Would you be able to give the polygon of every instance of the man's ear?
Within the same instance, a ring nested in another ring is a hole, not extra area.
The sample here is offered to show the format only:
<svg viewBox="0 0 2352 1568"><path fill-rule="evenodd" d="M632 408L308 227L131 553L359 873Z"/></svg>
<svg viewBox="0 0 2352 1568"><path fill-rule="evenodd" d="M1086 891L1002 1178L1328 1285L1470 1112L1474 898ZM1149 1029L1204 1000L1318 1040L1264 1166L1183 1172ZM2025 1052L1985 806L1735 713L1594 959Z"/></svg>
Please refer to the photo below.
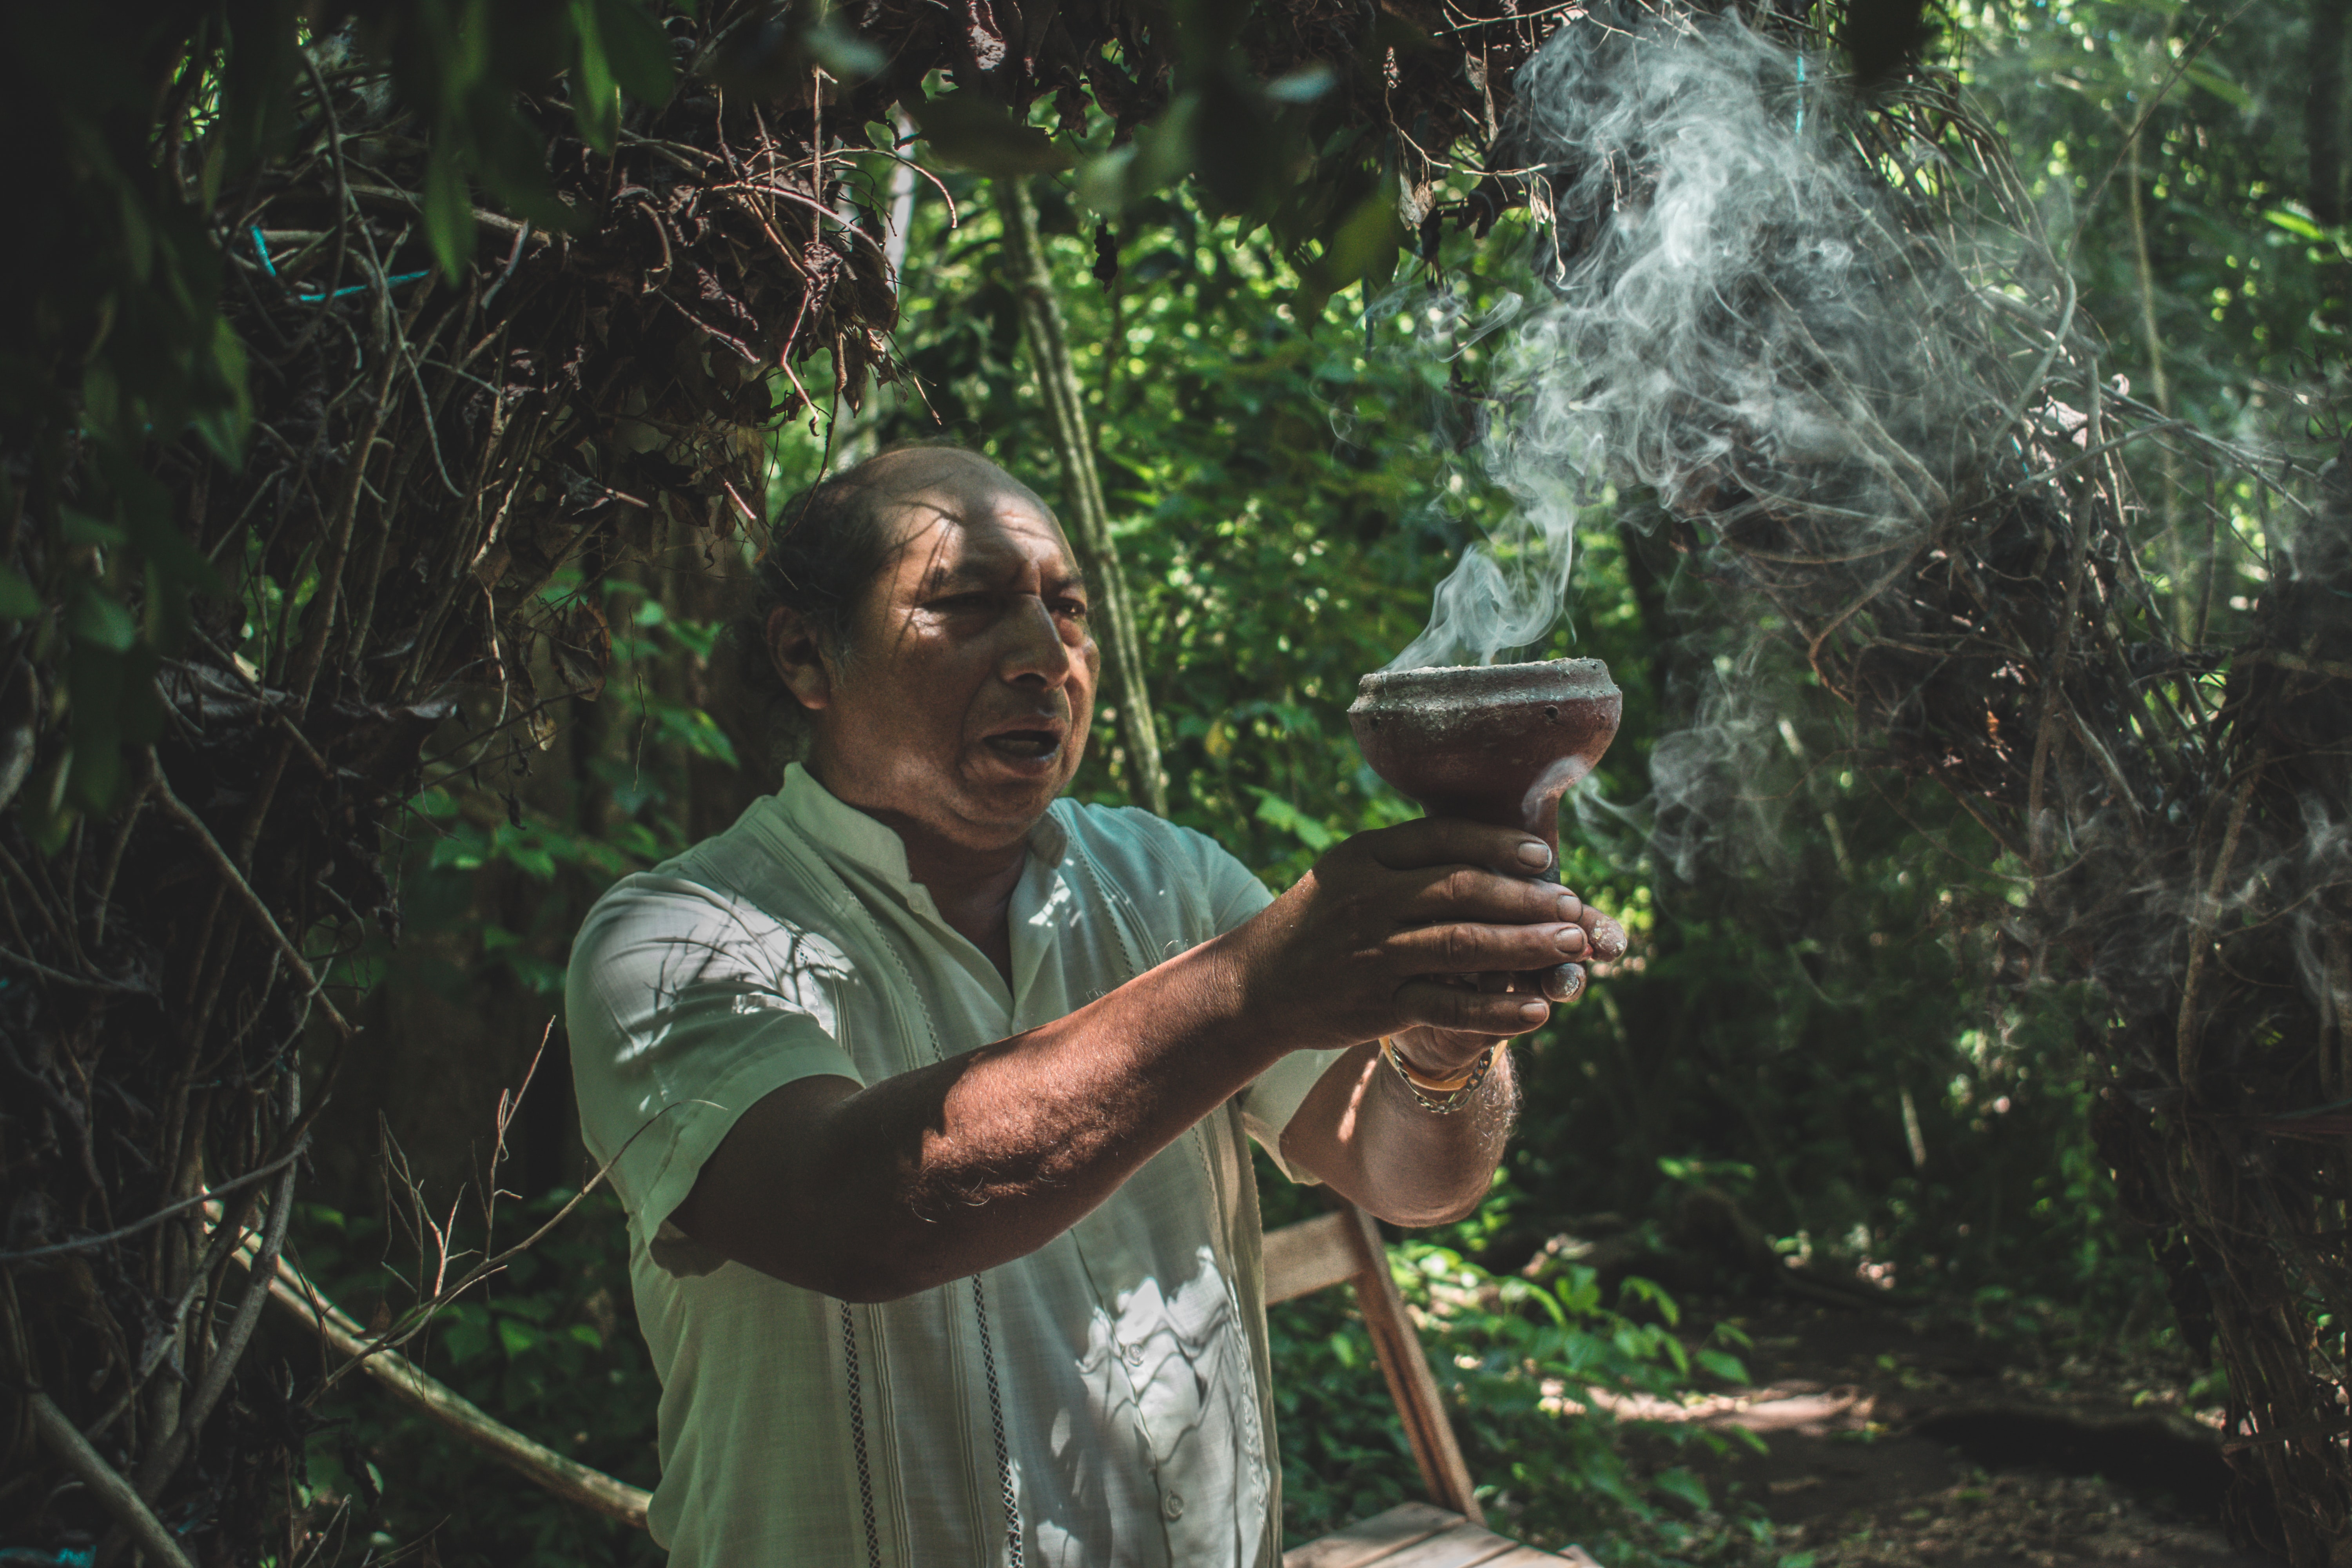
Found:
<svg viewBox="0 0 2352 1568"><path fill-rule="evenodd" d="M766 624L766 643L772 665L782 681L804 708L814 711L829 706L834 676L803 615L789 607L780 606L772 611Z"/></svg>

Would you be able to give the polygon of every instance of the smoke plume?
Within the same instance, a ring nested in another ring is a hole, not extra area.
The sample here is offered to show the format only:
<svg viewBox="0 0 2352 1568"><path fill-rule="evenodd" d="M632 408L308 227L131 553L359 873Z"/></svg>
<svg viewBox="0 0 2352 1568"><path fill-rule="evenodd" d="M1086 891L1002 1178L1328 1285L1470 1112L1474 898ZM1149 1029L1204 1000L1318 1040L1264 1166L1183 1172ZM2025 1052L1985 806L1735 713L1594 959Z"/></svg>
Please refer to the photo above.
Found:
<svg viewBox="0 0 2352 1568"><path fill-rule="evenodd" d="M1485 662L1540 639L1563 605L1580 509L1602 498L1602 486L1653 488L1666 510L1736 531L1751 515L1801 513L1834 529L1848 552L1895 551L1929 528L1978 463L1965 433L1997 424L1997 405L1948 324L1966 289L1957 274L1883 216L1886 190L1838 141L1842 110L1797 54L1728 15L1673 18L1626 4L1598 9L1562 28L1515 81L1522 119L1504 156L1528 169L1545 238L1537 302L1468 322L1458 300L1442 296L1427 309L1428 336L1455 349L1502 328L1493 416L1476 458L1517 507L1438 588L1429 626L1390 668Z"/></svg>

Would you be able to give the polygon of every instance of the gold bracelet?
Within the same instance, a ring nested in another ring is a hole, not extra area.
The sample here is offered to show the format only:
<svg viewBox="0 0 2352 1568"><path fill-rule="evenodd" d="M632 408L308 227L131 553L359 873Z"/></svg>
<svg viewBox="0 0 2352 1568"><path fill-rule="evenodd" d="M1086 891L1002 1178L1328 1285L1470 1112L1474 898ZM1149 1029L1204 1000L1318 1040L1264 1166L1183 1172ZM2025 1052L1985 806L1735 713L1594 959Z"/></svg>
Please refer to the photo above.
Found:
<svg viewBox="0 0 2352 1568"><path fill-rule="evenodd" d="M1404 1058L1392 1037L1383 1037L1382 1042L1393 1065L1416 1087L1434 1094L1450 1094L1457 1091L1466 1084L1476 1070L1475 1065L1465 1067L1451 1079L1439 1079L1423 1073Z"/></svg>
<svg viewBox="0 0 2352 1568"><path fill-rule="evenodd" d="M1450 1114L1471 1102L1505 1045L1500 1041L1454 1079L1441 1080L1428 1078L1408 1065L1391 1037L1381 1037L1382 1053L1414 1099L1424 1109L1435 1114Z"/></svg>

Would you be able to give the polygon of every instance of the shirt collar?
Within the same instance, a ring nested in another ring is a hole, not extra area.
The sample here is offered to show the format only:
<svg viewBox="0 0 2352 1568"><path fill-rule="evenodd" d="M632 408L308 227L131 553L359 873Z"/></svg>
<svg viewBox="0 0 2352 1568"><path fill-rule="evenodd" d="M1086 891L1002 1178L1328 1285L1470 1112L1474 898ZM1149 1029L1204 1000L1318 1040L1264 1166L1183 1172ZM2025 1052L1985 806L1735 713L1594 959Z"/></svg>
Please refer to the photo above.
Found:
<svg viewBox="0 0 2352 1568"><path fill-rule="evenodd" d="M834 796L806 768L795 763L787 768L782 788L772 798L783 820L824 853L856 864L902 891L911 886L904 843L896 832L879 820ZM1067 833L1051 809L1032 827L1027 843L1031 855L1049 867L1059 866L1067 850Z"/></svg>

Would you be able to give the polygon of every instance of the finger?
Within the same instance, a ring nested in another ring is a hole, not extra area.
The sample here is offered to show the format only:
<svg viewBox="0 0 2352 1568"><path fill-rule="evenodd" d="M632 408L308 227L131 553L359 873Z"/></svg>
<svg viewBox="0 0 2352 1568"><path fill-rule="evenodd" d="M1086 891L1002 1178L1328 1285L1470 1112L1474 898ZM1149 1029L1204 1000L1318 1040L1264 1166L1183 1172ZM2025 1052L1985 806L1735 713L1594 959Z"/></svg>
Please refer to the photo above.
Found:
<svg viewBox="0 0 2352 1568"><path fill-rule="evenodd" d="M1382 945L1407 974L1454 974L1547 969L1587 953L1589 934L1578 924L1501 925L1454 922L1399 931Z"/></svg>
<svg viewBox="0 0 2352 1568"><path fill-rule="evenodd" d="M1500 827L1448 817L1429 817L1363 835L1377 862L1396 871L1454 865L1483 867L1512 877L1524 878L1550 870L1555 858L1550 847L1525 830Z"/></svg>
<svg viewBox="0 0 2352 1568"><path fill-rule="evenodd" d="M1629 945L1629 939L1622 925L1612 918L1598 910L1587 910L1580 922L1589 938L1591 956L1597 961L1612 962L1624 956Z"/></svg>
<svg viewBox="0 0 2352 1568"><path fill-rule="evenodd" d="M1549 1017L1549 1005L1543 1000L1517 994L1492 994L1432 981L1414 981L1398 989L1395 999L1401 1015L1412 1023L1441 1030L1499 1038L1515 1037L1541 1026Z"/></svg>
<svg viewBox="0 0 2352 1568"><path fill-rule="evenodd" d="M1576 896L1556 883L1496 873L1467 866L1423 868L1412 874L1421 879L1419 884L1391 905L1400 924L1427 925L1456 921L1513 925L1561 922L1580 923L1587 908Z"/></svg>
<svg viewBox="0 0 2352 1568"><path fill-rule="evenodd" d="M1541 988L1545 996L1554 1003L1563 1005L1573 1002L1582 994L1586 984L1586 971L1580 963L1564 963L1546 971L1541 974Z"/></svg>

